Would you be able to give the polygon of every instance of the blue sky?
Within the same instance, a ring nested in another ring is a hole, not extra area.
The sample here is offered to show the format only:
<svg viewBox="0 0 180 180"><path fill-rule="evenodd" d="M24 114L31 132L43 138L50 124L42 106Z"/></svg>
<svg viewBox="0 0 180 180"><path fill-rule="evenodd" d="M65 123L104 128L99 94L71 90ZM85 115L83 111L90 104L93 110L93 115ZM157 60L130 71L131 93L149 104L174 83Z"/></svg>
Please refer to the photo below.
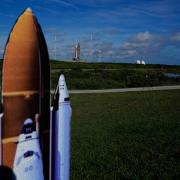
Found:
<svg viewBox="0 0 180 180"><path fill-rule="evenodd" d="M49 53L51 58L64 59L72 59L74 52L74 46L77 39L81 45L81 58L86 61L91 60L100 62L100 61L123 62L136 62L137 59L142 59L149 63L172 64L180 64L180 0L1 0L0 11L0 51L1 57L4 50L5 43L8 37L8 35L15 21L21 12L28 7L32 8L42 27L48 46Z"/></svg>

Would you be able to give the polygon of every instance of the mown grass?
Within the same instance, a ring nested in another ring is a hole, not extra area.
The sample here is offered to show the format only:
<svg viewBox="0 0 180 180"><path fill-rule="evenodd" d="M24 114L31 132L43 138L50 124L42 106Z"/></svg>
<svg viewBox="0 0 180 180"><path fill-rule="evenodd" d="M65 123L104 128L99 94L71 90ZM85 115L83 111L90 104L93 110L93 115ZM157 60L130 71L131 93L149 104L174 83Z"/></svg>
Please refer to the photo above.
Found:
<svg viewBox="0 0 180 180"><path fill-rule="evenodd" d="M72 125L71 168L71 179L75 180L78 179L88 180L101 179L112 180L127 179L131 180L148 179L164 179L162 180L171 179L179 179L180 175L180 90L175 90L171 91L144 92L105 94L71 95L71 100L73 111Z"/></svg>

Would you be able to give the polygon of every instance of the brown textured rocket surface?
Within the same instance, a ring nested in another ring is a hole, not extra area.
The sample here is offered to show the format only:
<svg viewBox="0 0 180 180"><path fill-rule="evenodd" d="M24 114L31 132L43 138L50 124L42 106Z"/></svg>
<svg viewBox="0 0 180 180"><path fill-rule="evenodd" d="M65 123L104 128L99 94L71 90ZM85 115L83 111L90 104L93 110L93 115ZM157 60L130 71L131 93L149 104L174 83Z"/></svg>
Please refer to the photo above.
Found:
<svg viewBox="0 0 180 180"><path fill-rule="evenodd" d="M46 149L42 152L47 155L48 151L48 147L44 148L45 146L43 137L42 132L49 130L49 103L50 99L49 92L50 85L49 84L49 60L47 48L45 40L40 26L36 18L31 9L27 8L17 20L10 34L8 39L4 56L3 68L2 89L2 94L3 114L4 112L3 121L3 139L13 137L19 135L23 124L26 118L30 118L34 120L37 113L40 118L39 123L41 138L42 148ZM7 166L12 167L14 159L14 154L16 145L9 143L3 145L3 164ZM46 147L48 143L48 138L46 138Z"/></svg>

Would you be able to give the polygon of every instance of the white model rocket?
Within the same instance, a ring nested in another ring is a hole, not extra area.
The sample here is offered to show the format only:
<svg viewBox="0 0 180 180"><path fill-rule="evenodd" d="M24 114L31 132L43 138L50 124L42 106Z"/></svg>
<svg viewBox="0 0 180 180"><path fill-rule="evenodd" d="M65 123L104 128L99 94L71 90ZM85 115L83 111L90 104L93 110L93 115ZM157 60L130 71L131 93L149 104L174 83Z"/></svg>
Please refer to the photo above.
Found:
<svg viewBox="0 0 180 180"><path fill-rule="evenodd" d="M51 123L50 132L51 136L50 137L51 141L50 146L51 146L50 151L50 180L69 180L70 176L70 138L71 116L72 112L69 99L69 95L66 84L65 80L64 75L61 75L59 79L58 85L53 99L53 104L51 108ZM17 180L44 180L43 171L43 167L41 151L39 140L39 134L37 131L37 125L31 119L27 119L24 123L21 133L19 137L19 141L17 146L13 169Z"/></svg>
<svg viewBox="0 0 180 180"><path fill-rule="evenodd" d="M35 123L30 119L26 119L23 126L19 139L16 151L14 163L13 168L14 173L17 180L44 180L43 169L42 158L41 151L38 134L36 131Z"/></svg>
<svg viewBox="0 0 180 180"><path fill-rule="evenodd" d="M64 75L61 75L59 79L58 85L54 96L52 110L52 153L51 151L52 157L52 165L51 170L52 180L69 180L70 172L70 138L71 116L72 112L69 99L69 96L65 80Z"/></svg>

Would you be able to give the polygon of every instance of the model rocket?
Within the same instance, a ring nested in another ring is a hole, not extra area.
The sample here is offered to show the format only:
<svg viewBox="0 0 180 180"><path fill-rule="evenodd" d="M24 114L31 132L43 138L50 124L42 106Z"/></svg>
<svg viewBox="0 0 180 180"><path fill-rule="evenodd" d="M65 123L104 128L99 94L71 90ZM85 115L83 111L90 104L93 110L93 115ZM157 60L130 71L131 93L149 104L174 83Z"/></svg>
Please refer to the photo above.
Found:
<svg viewBox="0 0 180 180"><path fill-rule="evenodd" d="M54 96L52 110L52 169L52 180L69 180L70 172L70 138L71 116L72 112L69 99L69 96L65 80L64 75L61 75L59 79L58 85Z"/></svg>
<svg viewBox="0 0 180 180"><path fill-rule="evenodd" d="M13 171L17 180L44 180L43 169L42 157L41 150L40 146L38 133L36 131L35 123L30 119L26 119L23 126L22 130L20 134L16 151L14 163L13 167Z"/></svg>
<svg viewBox="0 0 180 180"><path fill-rule="evenodd" d="M33 121L38 114L39 120L39 128L40 142L42 149L43 160L45 176L46 178L48 176L49 168L49 138L50 116L50 76L49 60L48 53L46 43L40 26L34 14L30 8L28 8L20 15L12 29L9 36L6 46L3 63L2 92L3 120L3 133L2 164L12 169L14 160L16 148L16 140L18 136L25 119L31 118Z"/></svg>
<svg viewBox="0 0 180 180"><path fill-rule="evenodd" d="M71 109L68 92L65 80L64 75L60 76L57 88L54 96L52 108L50 105L50 73L48 52L45 40L40 26L34 14L30 8L27 8L20 16L17 20L9 36L4 54L2 86L2 101L3 111L0 117L0 130L3 129L2 139L0 135L0 164L7 166L13 170L17 180L42 180L46 179L53 180L69 180L70 172L70 136L71 114ZM52 110L50 117L50 109Z"/></svg>

